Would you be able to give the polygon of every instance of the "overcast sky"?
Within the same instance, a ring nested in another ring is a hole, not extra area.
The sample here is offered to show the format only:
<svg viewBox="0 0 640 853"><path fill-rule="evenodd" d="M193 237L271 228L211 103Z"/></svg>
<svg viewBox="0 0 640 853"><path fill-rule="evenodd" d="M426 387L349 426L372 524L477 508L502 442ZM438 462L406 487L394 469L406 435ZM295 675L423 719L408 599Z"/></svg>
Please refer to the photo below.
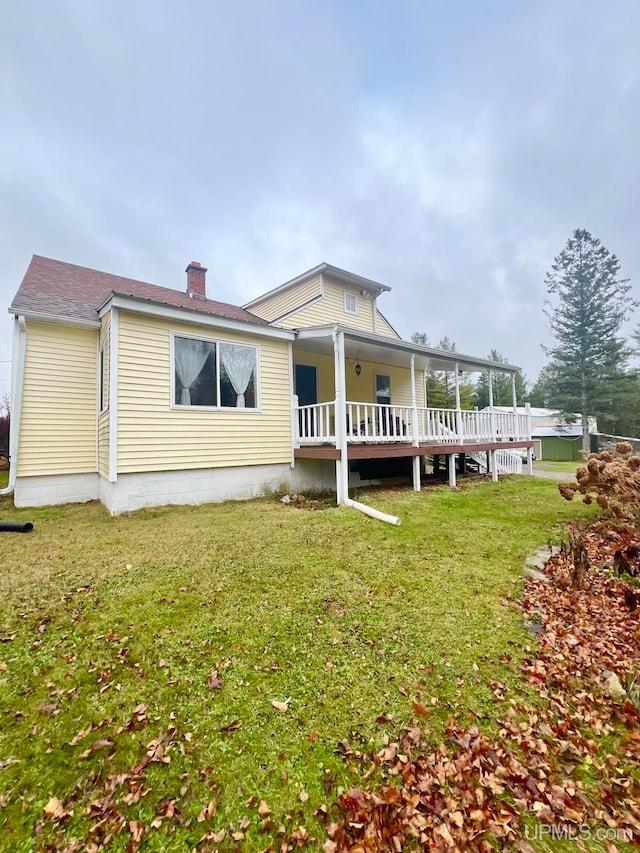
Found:
<svg viewBox="0 0 640 853"><path fill-rule="evenodd" d="M0 362L10 358L8 306L34 253L184 290L186 263L195 259L207 266L210 297L241 304L324 260L393 287L378 305L403 337L426 330L432 345L447 334L462 352L483 356L495 347L534 380L545 361L544 274L574 228L587 228L618 255L640 298L640 2L633 0L496 1L360 0L110 0L105 4L82 0L3 0L0 40ZM9 389L10 364L0 363L0 391Z"/></svg>

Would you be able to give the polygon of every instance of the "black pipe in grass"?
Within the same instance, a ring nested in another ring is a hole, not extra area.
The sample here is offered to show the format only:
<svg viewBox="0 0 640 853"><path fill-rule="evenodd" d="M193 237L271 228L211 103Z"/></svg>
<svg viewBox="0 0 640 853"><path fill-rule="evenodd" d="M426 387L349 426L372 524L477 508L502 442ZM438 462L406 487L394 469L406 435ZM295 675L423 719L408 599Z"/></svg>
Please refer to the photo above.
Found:
<svg viewBox="0 0 640 853"><path fill-rule="evenodd" d="M20 523L16 522L0 522L0 532L12 532L27 533L33 530L33 523L29 522Z"/></svg>

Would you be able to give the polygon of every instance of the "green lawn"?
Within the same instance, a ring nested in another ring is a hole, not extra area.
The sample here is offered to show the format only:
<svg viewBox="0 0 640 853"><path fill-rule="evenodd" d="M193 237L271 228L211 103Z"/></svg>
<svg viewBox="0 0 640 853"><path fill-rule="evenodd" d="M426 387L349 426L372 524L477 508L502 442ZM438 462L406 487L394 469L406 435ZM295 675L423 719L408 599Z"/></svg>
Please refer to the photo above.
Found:
<svg viewBox="0 0 640 853"><path fill-rule="evenodd" d="M451 711L478 715L482 726L491 730L499 712L490 682L499 678L516 696L524 691L516 666L532 636L523 630L520 609L507 600L519 591L524 557L558 533L558 523L589 514L583 504L564 502L552 481L526 477L471 484L458 491L438 486L416 494L408 490L361 492L362 500L402 518L401 527L391 527L344 508L313 512L285 506L273 497L250 502L149 510L112 519L99 504L16 511L7 498L0 500L0 520L32 520L33 534L2 534L0 588L0 850L62 849L70 837L85 838L116 775L131 772L160 730L171 745L167 762L152 762L143 773L148 794L137 799L124 782L114 796L125 821L158 822L146 841L145 850L191 850L208 829L243 832L242 850L261 850L276 842L277 827L301 824L322 841L322 828L312 814L353 782L348 763L335 750L342 738L379 750L384 735L412 722L415 701L432 710L428 722L435 744ZM49 820L33 842L49 798L77 797L57 837ZM256 808L246 803L254 794L270 806L275 827L260 834ZM131 834L116 835L109 850L124 851ZM196 820L203 806L216 800L209 820ZM138 705L147 705L137 724L130 723ZM285 714L271 703L289 701ZM165 816L176 807L182 820Z"/></svg>
<svg viewBox="0 0 640 853"><path fill-rule="evenodd" d="M573 477L578 467L585 464L584 461L553 461L541 460L534 463L534 470L540 470L563 473L566 473L568 477Z"/></svg>
<svg viewBox="0 0 640 853"><path fill-rule="evenodd" d="M8 470L4 471L0 469L0 489L4 488L7 486L8 482L8 478L9 474Z"/></svg>

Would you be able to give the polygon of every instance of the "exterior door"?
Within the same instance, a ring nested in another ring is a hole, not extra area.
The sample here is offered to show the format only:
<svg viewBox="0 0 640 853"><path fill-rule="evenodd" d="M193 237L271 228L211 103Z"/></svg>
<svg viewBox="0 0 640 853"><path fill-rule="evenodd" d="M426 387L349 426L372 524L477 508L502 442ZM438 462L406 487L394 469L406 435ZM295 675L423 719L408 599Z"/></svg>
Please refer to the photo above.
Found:
<svg viewBox="0 0 640 853"><path fill-rule="evenodd" d="M299 406L315 405L318 401L317 376L317 369L315 365L295 364L294 373L294 381L295 393L298 397ZM315 423L315 409L310 412L299 412L298 421L299 435L303 438L307 438L316 434Z"/></svg>
<svg viewBox="0 0 640 853"><path fill-rule="evenodd" d="M315 365L295 364L295 392L298 397L300 406L311 405L318 403L317 376L317 369Z"/></svg>

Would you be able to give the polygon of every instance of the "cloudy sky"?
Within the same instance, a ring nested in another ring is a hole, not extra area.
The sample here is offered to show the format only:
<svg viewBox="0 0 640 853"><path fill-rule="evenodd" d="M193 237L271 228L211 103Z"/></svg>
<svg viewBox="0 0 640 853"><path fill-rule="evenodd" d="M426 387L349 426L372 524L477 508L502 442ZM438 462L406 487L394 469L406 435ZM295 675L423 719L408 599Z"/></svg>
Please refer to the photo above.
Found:
<svg viewBox="0 0 640 853"><path fill-rule="evenodd" d="M325 260L393 287L378 304L403 337L424 329L433 344L447 334L463 352L485 356L494 346L533 380L546 360L539 345L549 339L543 313L544 273L575 227L586 227L616 253L640 297L640 3L636 0L538 0L526 3L509 0L385 0L114 0L98 4L87 0L5 0L0 39L0 391L9 389L10 324L6 310L34 253L182 289L186 264L194 258L208 267L209 296L239 304Z"/></svg>

